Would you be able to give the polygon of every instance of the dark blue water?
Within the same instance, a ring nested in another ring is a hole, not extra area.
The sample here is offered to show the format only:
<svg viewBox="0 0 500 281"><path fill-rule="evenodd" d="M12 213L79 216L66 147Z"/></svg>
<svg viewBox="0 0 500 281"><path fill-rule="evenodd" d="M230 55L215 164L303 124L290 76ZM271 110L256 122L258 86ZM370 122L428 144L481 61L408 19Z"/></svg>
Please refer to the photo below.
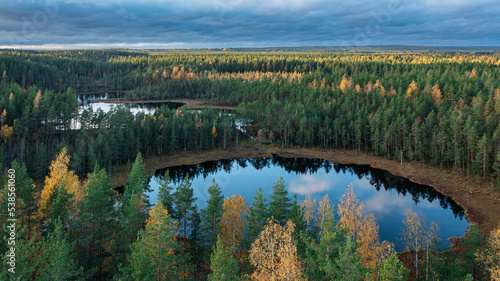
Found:
<svg viewBox="0 0 500 281"><path fill-rule="evenodd" d="M413 183L406 179L393 175L389 172L360 165L349 165L333 164L327 161L315 159L291 158L285 158L275 156L267 158L243 159L235 159L207 162L196 165L170 167L168 171L175 187L189 174L197 201L197 205L201 209L206 207L206 201L209 197L207 190L214 178L226 197L239 193L246 198L247 204L251 204L258 188L262 187L264 196L272 194L272 185L282 175L292 198L296 193L300 204L308 193L319 203L323 196L328 194L331 204L336 206L349 184L353 185L356 196L363 202L365 212L373 212L380 226L379 232L382 239L399 245L401 231L403 227L403 220L405 212L409 209L423 214L428 224L433 221L440 225L439 237L444 244L448 244L447 237L455 237L463 235L468 224L464 217L464 210L450 198L439 193L430 187ZM162 176L165 171L158 171L149 184L153 190L150 194L151 203L157 203L157 195L158 185L154 178Z"/></svg>

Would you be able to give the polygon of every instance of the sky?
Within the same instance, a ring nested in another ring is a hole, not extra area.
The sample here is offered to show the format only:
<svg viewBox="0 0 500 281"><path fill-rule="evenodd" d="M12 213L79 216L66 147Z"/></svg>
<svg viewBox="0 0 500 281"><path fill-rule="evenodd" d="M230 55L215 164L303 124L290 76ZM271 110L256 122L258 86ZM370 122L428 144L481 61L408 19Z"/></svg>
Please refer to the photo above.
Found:
<svg viewBox="0 0 500 281"><path fill-rule="evenodd" d="M298 0L146 0L139 1L125 0L12 0L3 2L0 6L0 48L47 49L114 48L149 49L182 48L265 47L403 45L450 46L500 46L500 3L496 0Z"/></svg>

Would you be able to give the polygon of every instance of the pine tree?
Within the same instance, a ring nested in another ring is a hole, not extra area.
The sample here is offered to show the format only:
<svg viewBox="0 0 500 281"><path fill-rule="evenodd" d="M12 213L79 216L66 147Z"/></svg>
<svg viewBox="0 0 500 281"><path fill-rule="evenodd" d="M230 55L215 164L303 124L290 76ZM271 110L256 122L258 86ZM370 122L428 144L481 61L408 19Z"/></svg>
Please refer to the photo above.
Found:
<svg viewBox="0 0 500 281"><path fill-rule="evenodd" d="M214 247L216 242L217 237L220 233L220 229L221 227L220 222L222 217L223 211L224 196L223 196L219 186L217 184L214 179L211 186L209 187L208 192L210 196L207 201L207 207L201 211L201 218L202 224L200 229L202 237L202 241Z"/></svg>
<svg viewBox="0 0 500 281"><path fill-rule="evenodd" d="M14 273L8 270L12 267L9 264L11 257L12 253L8 250L3 257L3 261L1 266L2 270L0 270L0 280L33 280L33 277L36 265L34 261L36 252L37 252L37 247L36 242L37 238L34 234L29 240L24 238L27 232L27 228L26 227L22 229L18 228L16 231L15 248L15 268Z"/></svg>
<svg viewBox="0 0 500 281"><path fill-rule="evenodd" d="M142 155L139 153L136 158L129 175L127 183L124 188L124 192L120 199L121 199L121 203L119 211L119 230L116 238L113 242L113 245L115 256L113 268L124 263L126 256L129 252L129 247L137 238L137 234L138 230L143 229L145 220L148 216L147 210L149 201L144 193L148 189L144 172L144 164L142 160Z"/></svg>
<svg viewBox="0 0 500 281"><path fill-rule="evenodd" d="M179 231L179 235L185 240L189 237L188 230L189 223L195 208L194 202L198 199L193 196L194 192L188 177L186 174L184 181L179 185L174 193L175 207L175 216L178 220L181 231Z"/></svg>
<svg viewBox="0 0 500 281"><path fill-rule="evenodd" d="M105 260L111 256L110 247L116 227L117 212L115 207L116 199L115 195L109 182L110 180L105 170L95 166L93 174L90 174L85 184L85 193L83 201L78 205L79 213L78 218L73 228L80 265L82 265L87 272L93 273L92 280L104 280L110 273L111 269L106 266Z"/></svg>
<svg viewBox="0 0 500 281"><path fill-rule="evenodd" d="M145 164L143 161L142 153L139 152L136 157L134 164L132 166L131 172L129 173L127 182L124 188L124 196L135 195L142 195L145 203L148 207L150 206L149 199L145 193L151 191L147 182L147 178L145 174Z"/></svg>
<svg viewBox="0 0 500 281"><path fill-rule="evenodd" d="M238 265L238 261L233 258L233 254L234 250L232 247L224 247L220 235L219 236L216 245L213 246L213 252L211 255L211 261L210 268L212 271L212 273L208 275L208 280L211 281L235 280L239 280L237 275L239 270Z"/></svg>
<svg viewBox="0 0 500 281"><path fill-rule="evenodd" d="M69 243L68 235L63 228L62 223L59 219L55 219L54 223L55 227L53 232L49 233L47 237L42 240L39 244L41 248L40 252L35 262L38 266L36 270L37 277L36 280L44 280L48 281L59 280L70 280L79 276L83 273L83 268L77 266L75 247L74 243Z"/></svg>
<svg viewBox="0 0 500 281"><path fill-rule="evenodd" d="M329 208L324 214L320 222L318 239L315 237L306 237L306 260L305 273L310 280L335 280L341 277L336 261L340 253L340 249L345 241L346 231L338 226L338 225L334 218L333 208ZM303 231L302 236L305 235Z"/></svg>
<svg viewBox="0 0 500 281"><path fill-rule="evenodd" d="M367 275L366 280L392 281L404 281L408 279L409 275L409 269L405 268L402 262L400 261L396 252L394 252L386 258L383 263L380 267L379 271L378 278L374 279L369 275Z"/></svg>
<svg viewBox="0 0 500 281"><path fill-rule="evenodd" d="M339 277L335 280L355 281L359 280L367 271L367 270L363 268L363 259L360 253L357 248L357 244L351 236L347 236L345 243L343 243L339 250L339 256L335 260L337 267Z"/></svg>
<svg viewBox="0 0 500 281"><path fill-rule="evenodd" d="M15 170L16 180L16 188L18 204L17 211L16 217L18 218L17 224L26 226L27 232L26 234L28 239L30 239L35 230L35 226L36 205L36 200L35 198L37 191L36 187L33 182L29 177L27 172L27 168L25 163L20 164L17 160L13 160L11 167Z"/></svg>

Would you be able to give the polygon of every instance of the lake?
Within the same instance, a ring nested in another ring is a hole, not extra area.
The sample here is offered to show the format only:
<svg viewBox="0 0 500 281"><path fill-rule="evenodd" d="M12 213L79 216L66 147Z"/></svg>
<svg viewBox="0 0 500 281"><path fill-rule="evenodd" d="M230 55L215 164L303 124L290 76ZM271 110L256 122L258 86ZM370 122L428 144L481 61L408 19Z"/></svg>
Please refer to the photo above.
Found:
<svg viewBox="0 0 500 281"><path fill-rule="evenodd" d="M132 113L136 114L140 112L143 112L147 114L153 114L156 108L166 105L170 108L179 108L183 106L183 103L171 102L163 102L141 103L117 103L97 102L93 102L99 100L103 100L111 98L118 98L122 97L124 93L97 93L95 94L82 94L78 95L78 102L80 110L87 108L91 108L95 113L99 108L105 112L110 111L111 107L116 107L121 105L129 108Z"/></svg>
<svg viewBox="0 0 500 281"><path fill-rule="evenodd" d="M464 210L450 198L437 192L431 187L413 183L406 179L395 176L384 170L374 169L364 165L351 165L333 164L325 160L297 158L285 158L277 156L264 158L244 159L233 159L207 162L196 165L187 165L168 168L169 174L173 181L174 186L179 185L186 175L190 177L199 209L204 209L209 196L207 191L213 179L218 183L225 197L240 193L250 206L259 187L262 187L264 196L272 194L272 184L279 180L279 176L283 177L291 198L296 194L300 204L304 200L306 195L310 194L318 203L327 194L331 203L337 210L337 205L349 184L353 185L356 196L363 202L365 212L373 212L380 226L379 232L382 239L392 242L401 250L398 246L405 212L409 209L423 214L427 223L435 222L440 226L439 236L443 244L449 244L448 237L456 237L464 235L468 223L464 217ZM154 177L161 177L167 170L157 171L150 183L152 191L149 195L152 204L157 202L158 185Z"/></svg>

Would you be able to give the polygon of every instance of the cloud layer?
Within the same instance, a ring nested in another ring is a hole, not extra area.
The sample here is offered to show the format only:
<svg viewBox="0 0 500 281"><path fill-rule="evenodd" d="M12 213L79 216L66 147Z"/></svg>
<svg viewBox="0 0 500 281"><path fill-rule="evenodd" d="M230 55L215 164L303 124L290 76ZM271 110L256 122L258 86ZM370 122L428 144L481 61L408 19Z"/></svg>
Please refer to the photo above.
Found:
<svg viewBox="0 0 500 281"><path fill-rule="evenodd" d="M185 1L159 0L138 1L122 0L20 0L4 3L0 8L0 46L33 46L43 46L53 48L100 48L104 47L157 48L299 46L355 46L386 44L496 46L500 46L500 6L496 0L374 0L370 1L354 0L349 1L331 0L189 0Z"/></svg>

